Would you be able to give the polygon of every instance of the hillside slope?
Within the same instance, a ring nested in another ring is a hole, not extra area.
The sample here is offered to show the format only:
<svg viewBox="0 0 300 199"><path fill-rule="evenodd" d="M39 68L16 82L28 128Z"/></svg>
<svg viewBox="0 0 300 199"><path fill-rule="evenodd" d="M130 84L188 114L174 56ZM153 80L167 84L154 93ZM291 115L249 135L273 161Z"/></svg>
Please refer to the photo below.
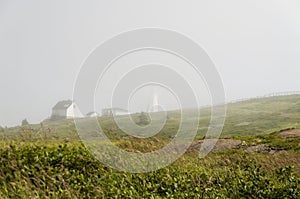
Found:
<svg viewBox="0 0 300 199"><path fill-rule="evenodd" d="M225 125L221 137L244 136L250 136L266 134L281 130L287 128L300 128L300 95L290 95L288 96L281 96L253 99L240 102L227 104L227 113ZM19 126L11 128L4 128L0 129L0 136L6 138L19 137L17 138L29 139L40 138L49 140L65 139L74 140L78 139L74 121L70 120L66 120L54 121L46 120L39 124L35 124L23 127ZM170 111L168 114L168 119L166 124L157 136L163 138L168 138L175 134L178 128L180 121L180 115L179 111ZM127 135L119 129L111 117L100 117L99 121L106 134L112 139L119 139ZM197 139L201 139L206 133L209 125L210 117L210 108L200 109L200 121L198 131ZM139 114L132 115L134 121L138 119Z"/></svg>

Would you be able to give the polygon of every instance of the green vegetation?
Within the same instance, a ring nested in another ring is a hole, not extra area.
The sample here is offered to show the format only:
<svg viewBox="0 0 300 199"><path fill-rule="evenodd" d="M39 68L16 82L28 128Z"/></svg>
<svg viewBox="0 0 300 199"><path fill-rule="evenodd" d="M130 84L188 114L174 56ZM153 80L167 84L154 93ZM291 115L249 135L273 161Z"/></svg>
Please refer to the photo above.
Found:
<svg viewBox="0 0 300 199"><path fill-rule="evenodd" d="M137 123L139 125L148 125L150 123L150 119L147 113L143 112L140 112L142 113L138 116L139 120Z"/></svg>
<svg viewBox="0 0 300 199"><path fill-rule="evenodd" d="M85 148L79 140L73 120L60 120L54 121L46 120L39 124L33 124L11 128L0 128L0 135L2 139L0 143L0 198L300 198L300 137L278 136L282 129L296 130L300 128L300 95L294 95L250 100L228 105L227 117L221 137L241 140L241 144L236 149L216 151L211 153L204 159L200 159L197 151L190 150L183 156L170 166L154 172L138 174L133 174L116 171L104 165L93 157ZM156 136L145 139L135 138L124 133L116 124L111 117L104 117L98 118L105 134L118 146L128 151L141 153L157 150L167 144L175 134L179 126L180 115L178 111L168 112L166 125ZM202 140L208 128L210 117L210 109L201 109L200 123L196 140ZM132 115L134 121L140 123L143 119L139 113Z"/></svg>
<svg viewBox="0 0 300 199"><path fill-rule="evenodd" d="M294 169L299 171L299 153L293 152L275 155L246 153L240 150L232 150L213 153L204 159L199 159L197 153L188 153L170 166L154 172L141 174L134 174L118 172L103 165L93 158L89 152L79 143L58 144L38 143L26 143L4 142L0 150L0 193L2 198L120 198L244 198L300 198L300 176L293 173ZM296 169L289 164L297 162Z"/></svg>
<svg viewBox="0 0 300 199"><path fill-rule="evenodd" d="M300 128L300 95L292 95L288 96L283 96L253 99L247 101L229 104L227 106L227 114L224 128L221 136L225 138L235 136L250 136L267 134L287 128ZM16 137L19 138L23 136L22 133L29 128L38 139L42 137L49 140L63 139L67 138L70 140L78 140L77 134L73 120L56 120L58 121L45 120L40 124L15 127L0 130L0 136L10 138ZM164 127L156 137L160 139L168 138L176 133L179 126L180 118L180 111L171 111L167 113L167 121ZM99 122L109 137L116 140L123 139L126 134L121 131L115 123L112 117L100 117ZM198 133L196 139L202 139L206 134L209 123L211 117L209 108L200 109L200 115ZM141 113L132 114L133 121L140 122ZM142 118L142 122L146 122L146 118Z"/></svg>
<svg viewBox="0 0 300 199"><path fill-rule="evenodd" d="M28 123L27 119L23 119L21 125L24 126L29 125L29 121Z"/></svg>

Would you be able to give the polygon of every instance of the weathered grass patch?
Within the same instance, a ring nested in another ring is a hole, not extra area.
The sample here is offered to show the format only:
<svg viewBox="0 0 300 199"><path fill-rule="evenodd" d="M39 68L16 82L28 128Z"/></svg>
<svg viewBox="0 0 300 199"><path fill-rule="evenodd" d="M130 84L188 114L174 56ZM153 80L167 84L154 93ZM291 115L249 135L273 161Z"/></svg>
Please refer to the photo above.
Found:
<svg viewBox="0 0 300 199"><path fill-rule="evenodd" d="M49 143L40 143L2 142L0 150L0 194L2 198L123 198L147 198L151 197L158 198L230 198L234 197L257 198L300 198L299 175L300 153L290 151L286 154L277 155L248 153L241 150L230 150L211 154L204 159L198 159L198 153L189 153L185 155L170 166L154 172L141 174L133 174L120 172L107 167L96 160L89 153L80 143L57 144Z"/></svg>

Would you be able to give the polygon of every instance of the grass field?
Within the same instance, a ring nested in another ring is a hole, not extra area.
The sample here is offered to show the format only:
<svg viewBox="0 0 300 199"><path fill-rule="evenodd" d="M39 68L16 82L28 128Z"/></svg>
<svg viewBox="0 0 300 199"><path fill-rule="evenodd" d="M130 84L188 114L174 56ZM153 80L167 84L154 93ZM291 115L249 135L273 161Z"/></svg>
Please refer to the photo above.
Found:
<svg viewBox="0 0 300 199"><path fill-rule="evenodd" d="M221 137L244 136L250 136L266 134L281 130L287 128L300 128L300 95L292 95L288 96L283 96L253 99L241 102L229 104L227 106L227 114L224 128ZM26 140L30 136L40 139L53 140L57 141L62 139L77 140L78 138L73 120L64 120L54 121L46 120L39 124L33 124L24 127L20 126L11 128L0 128L0 136L10 138L21 138L27 135ZM165 126L157 136L162 139L167 138L175 133L176 133L180 120L180 111L171 111L167 113L168 119ZM125 134L119 129L112 118L106 117L100 117L99 122L104 131L110 138L118 140L124 138ZM200 119L198 133L196 139L201 139L205 136L211 117L209 108L200 109ZM131 115L135 121L139 114L138 114Z"/></svg>
<svg viewBox="0 0 300 199"><path fill-rule="evenodd" d="M0 129L1 137L0 146L0 198L300 198L300 137L278 137L279 130L292 128L299 129L300 113L300 95L292 95L249 100L236 103L228 104L227 117L221 137L242 140L238 148L212 152L205 159L200 159L198 151L189 151L173 164L157 171L139 174L132 174L114 170L101 163L90 154L79 140L72 120L51 121L47 120L39 124ZM179 112L173 111L168 113L168 119L166 124L159 134L152 138L140 139L128 136L118 128L111 118L107 117L98 119L106 134L117 145L129 151L136 152L143 152L157 150L170 141L170 136L174 134L179 124ZM210 109L201 109L200 123L196 140L201 140L204 136L208 127L210 116ZM264 146L268 150L249 151L250 147ZM136 120L139 114L133 116Z"/></svg>

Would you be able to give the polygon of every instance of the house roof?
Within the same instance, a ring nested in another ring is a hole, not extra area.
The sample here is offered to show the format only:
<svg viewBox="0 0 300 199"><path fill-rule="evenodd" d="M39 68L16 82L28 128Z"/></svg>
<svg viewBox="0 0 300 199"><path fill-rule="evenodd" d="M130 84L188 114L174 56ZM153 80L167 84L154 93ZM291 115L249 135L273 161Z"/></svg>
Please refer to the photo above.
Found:
<svg viewBox="0 0 300 199"><path fill-rule="evenodd" d="M97 112L93 111L86 114L88 116L95 114L99 115Z"/></svg>
<svg viewBox="0 0 300 199"><path fill-rule="evenodd" d="M116 108L118 107L114 108L105 108L101 110L104 111L119 111L128 112L128 110L120 108Z"/></svg>
<svg viewBox="0 0 300 199"><path fill-rule="evenodd" d="M51 109L67 109L72 105L73 101L69 100L64 100L59 102Z"/></svg>

